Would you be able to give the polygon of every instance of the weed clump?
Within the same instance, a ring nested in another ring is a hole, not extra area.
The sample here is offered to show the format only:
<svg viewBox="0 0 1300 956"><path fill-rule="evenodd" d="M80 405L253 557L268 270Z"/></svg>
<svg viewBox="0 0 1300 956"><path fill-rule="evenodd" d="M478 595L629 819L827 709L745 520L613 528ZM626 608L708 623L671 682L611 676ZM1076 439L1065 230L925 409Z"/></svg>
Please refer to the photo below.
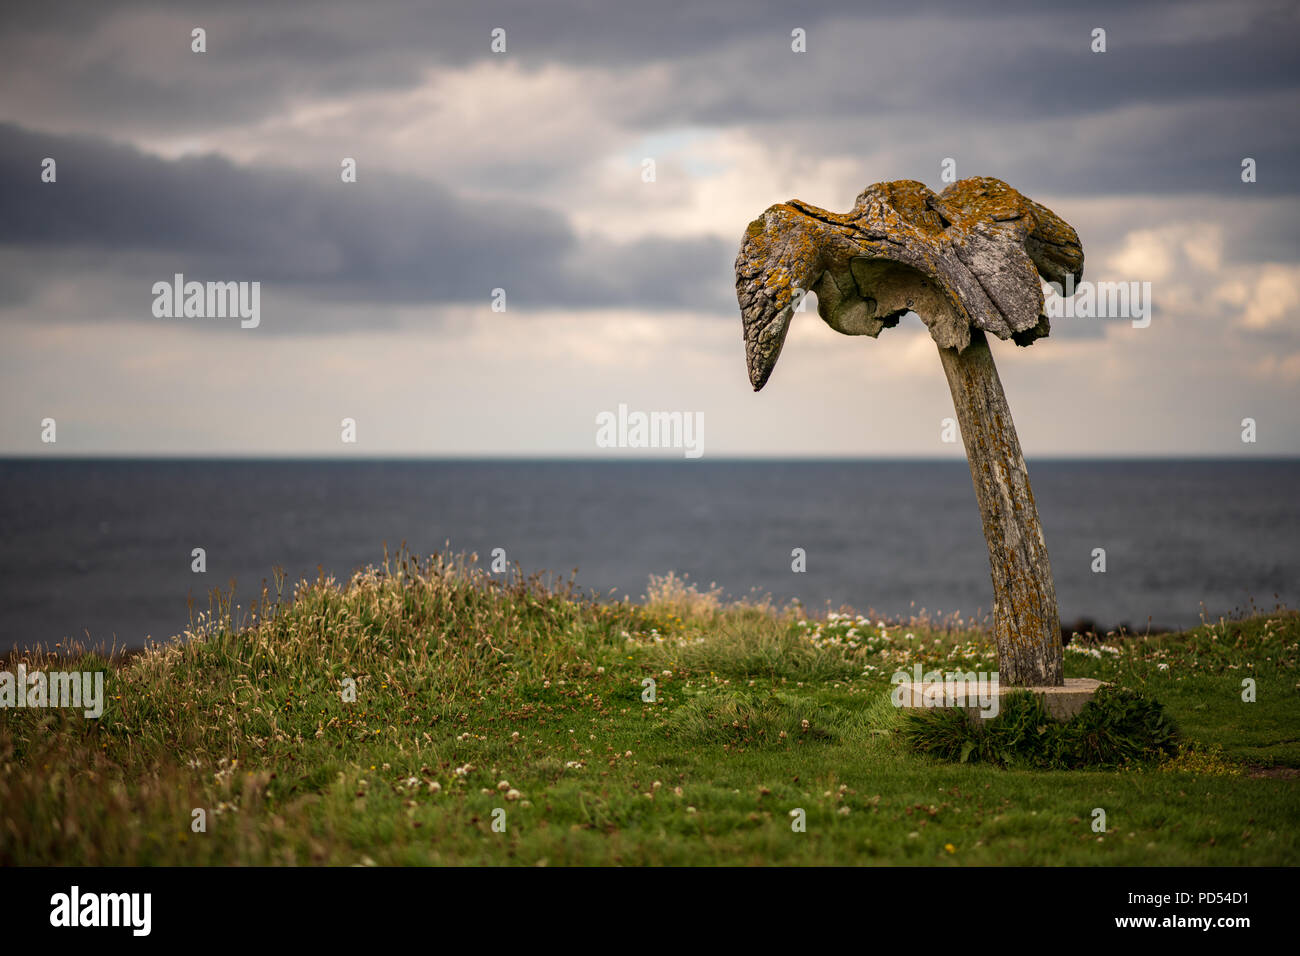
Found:
<svg viewBox="0 0 1300 956"><path fill-rule="evenodd" d="M998 717L970 719L961 709L915 710L904 715L902 736L914 752L960 762L983 762L1007 767L1055 769L1112 768L1161 760L1178 752L1178 728L1158 701L1128 689L1102 687L1076 718L1059 722L1048 713L1039 697L1027 691L1005 696Z"/></svg>

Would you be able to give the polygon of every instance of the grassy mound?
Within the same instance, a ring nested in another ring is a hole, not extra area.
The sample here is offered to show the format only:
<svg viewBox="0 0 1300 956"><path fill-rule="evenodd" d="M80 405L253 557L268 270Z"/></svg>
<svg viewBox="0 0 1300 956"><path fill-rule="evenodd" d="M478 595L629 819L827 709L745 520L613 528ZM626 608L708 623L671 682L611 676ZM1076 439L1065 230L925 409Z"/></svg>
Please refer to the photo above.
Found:
<svg viewBox="0 0 1300 956"><path fill-rule="evenodd" d="M471 557L399 558L340 580L302 581L286 595L281 577L247 609L226 595L181 638L128 657L103 658L61 648L12 654L7 668L105 670L106 710L97 721L71 709L0 709L0 864L1036 864L1293 864L1300 861L1300 810L1292 768L1300 767L1300 617L1285 610L1147 639L1115 634L1083 638L1066 658L1069 677L1096 677L1162 701L1189 744L1174 760L1117 771L1004 768L981 760L938 762L912 753L889 695L892 672L913 667L992 671L996 658L985 631L960 619L887 622L852 613L818 614L758 602L727 603L674 577L655 578L642 601L601 603L578 592L572 582L489 574ZM1086 746L1107 746L1153 712L1130 702L1101 712ZM1088 815L1104 806L1113 832L1092 833ZM1016 733L1037 735L1037 716L1023 709ZM1256 682L1257 703L1243 702L1242 678ZM805 811L806 833L790 827L795 810Z"/></svg>

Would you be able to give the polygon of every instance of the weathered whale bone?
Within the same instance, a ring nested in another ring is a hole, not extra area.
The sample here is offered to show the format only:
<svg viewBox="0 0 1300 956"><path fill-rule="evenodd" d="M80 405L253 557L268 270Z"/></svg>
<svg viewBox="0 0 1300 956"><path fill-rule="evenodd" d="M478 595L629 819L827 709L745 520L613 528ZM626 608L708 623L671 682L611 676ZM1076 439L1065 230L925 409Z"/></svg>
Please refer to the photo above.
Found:
<svg viewBox="0 0 1300 956"><path fill-rule="evenodd" d="M839 333L876 337L910 311L922 318L938 347L953 398L981 514L990 560L1000 681L1016 686L1063 685L1059 614L1048 555L1017 435L987 340L988 333L1026 347L1049 332L1041 284L1081 280L1084 254L1074 228L998 179L982 177L958 181L937 195L918 181L880 183L863 190L849 214L835 214L795 200L773 206L747 227L735 268L750 380L756 392L767 383L803 294L815 292L820 316Z"/></svg>

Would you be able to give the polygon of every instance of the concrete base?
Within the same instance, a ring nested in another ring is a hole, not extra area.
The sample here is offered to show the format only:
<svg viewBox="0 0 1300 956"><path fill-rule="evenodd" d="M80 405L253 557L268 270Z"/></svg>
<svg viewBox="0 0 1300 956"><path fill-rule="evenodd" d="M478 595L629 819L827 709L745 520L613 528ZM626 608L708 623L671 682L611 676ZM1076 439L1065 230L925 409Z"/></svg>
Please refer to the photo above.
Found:
<svg viewBox="0 0 1300 956"><path fill-rule="evenodd" d="M961 685L938 681L926 683L906 682L894 686L890 694L897 706L916 709L953 706L947 702L955 698L958 706L974 719L984 715L991 718L1001 712L1001 697L1020 691L1029 691L1039 696L1049 714L1058 720L1067 720L1078 715L1104 683L1094 679L1068 678L1063 686L1043 686L1015 687L999 683L995 688L986 683ZM981 704L976 692L983 695L988 704L986 709Z"/></svg>

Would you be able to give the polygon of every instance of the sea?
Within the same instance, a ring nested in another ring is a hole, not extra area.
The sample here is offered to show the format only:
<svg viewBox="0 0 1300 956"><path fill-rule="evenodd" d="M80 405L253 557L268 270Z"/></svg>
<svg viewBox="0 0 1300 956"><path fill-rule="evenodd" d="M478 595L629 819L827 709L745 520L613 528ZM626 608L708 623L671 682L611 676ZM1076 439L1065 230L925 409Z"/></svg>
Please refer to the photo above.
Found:
<svg viewBox="0 0 1300 956"><path fill-rule="evenodd" d="M341 579L403 546L416 555L444 551L476 553L485 567L497 549L525 571L575 578L578 588L604 600L643 597L650 577L671 572L730 598L770 596L779 606L797 600L811 611L850 609L893 621L920 614L985 619L992 601L987 552L967 465L961 460L274 460L0 459L0 650L67 643L128 649L180 637L214 590L231 588L245 608L280 567L292 581L324 572ZM1063 622L1160 630L1300 601L1300 460L1160 460L1031 460L1029 469L1052 564ZM202 549L205 571L195 572L195 549Z"/></svg>

